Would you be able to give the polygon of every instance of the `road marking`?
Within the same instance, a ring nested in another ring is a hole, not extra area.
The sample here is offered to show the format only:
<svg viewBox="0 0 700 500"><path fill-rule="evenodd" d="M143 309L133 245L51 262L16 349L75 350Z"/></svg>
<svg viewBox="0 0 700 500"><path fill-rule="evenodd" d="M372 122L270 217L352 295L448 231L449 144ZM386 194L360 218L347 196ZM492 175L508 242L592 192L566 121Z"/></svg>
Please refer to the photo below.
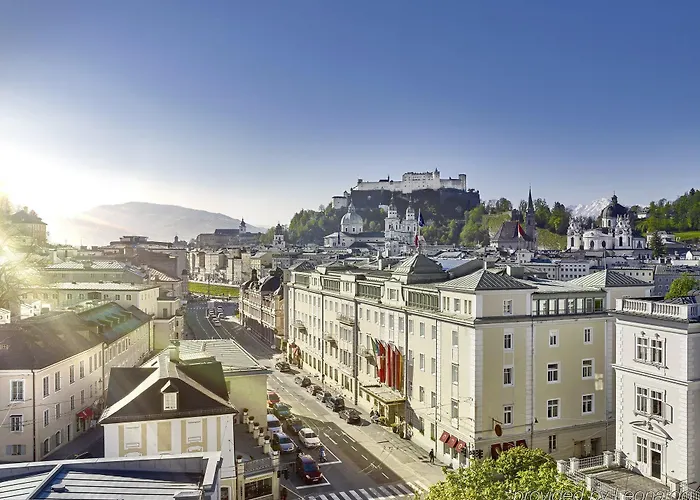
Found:
<svg viewBox="0 0 700 500"><path fill-rule="evenodd" d="M347 444L349 444L349 441L348 441L344 438L341 439Z"/></svg>
<svg viewBox="0 0 700 500"><path fill-rule="evenodd" d="M398 489L402 491L402 494L407 495L405 494L411 495L415 494L414 493L410 488L405 485L399 483L395 485ZM408 483L409 485L411 484L409 483Z"/></svg>
<svg viewBox="0 0 700 500"><path fill-rule="evenodd" d="M357 500L363 500L361 496L356 492L353 490L349 491L349 493Z"/></svg>
<svg viewBox="0 0 700 500"><path fill-rule="evenodd" d="M363 494L367 499L372 500L372 496L366 491L364 489L360 489L359 492Z"/></svg>
<svg viewBox="0 0 700 500"><path fill-rule="evenodd" d="M297 486L296 489L299 490L303 490L307 489L320 487L329 486L331 483L326 480L326 481L321 483L308 485L301 486Z"/></svg>
<svg viewBox="0 0 700 500"><path fill-rule="evenodd" d="M336 441L331 438L329 434L326 434L326 435L331 442L337 446L339 444Z"/></svg>
<svg viewBox="0 0 700 500"><path fill-rule="evenodd" d="M417 480L414 480L417 485L421 488L426 491L429 491L429 487L425 486L424 484Z"/></svg>
<svg viewBox="0 0 700 500"><path fill-rule="evenodd" d="M397 495L401 497L404 493L400 490L391 485L386 485L386 487Z"/></svg>
<svg viewBox="0 0 700 500"><path fill-rule="evenodd" d="M327 500L327 497L324 495L319 495L319 499L322 500Z"/></svg>
<svg viewBox="0 0 700 500"><path fill-rule="evenodd" d="M394 496L389 490L382 486L378 486L377 488L388 498L390 498Z"/></svg>
<svg viewBox="0 0 700 500"><path fill-rule="evenodd" d="M350 496L344 492L339 492L340 496L342 496L344 500L352 500Z"/></svg>
<svg viewBox="0 0 700 500"><path fill-rule="evenodd" d="M382 472L382 474L386 479L390 479L389 478L386 474Z"/></svg>
<svg viewBox="0 0 700 500"><path fill-rule="evenodd" d="M370 492L374 495L375 495L375 500L383 500L385 497L382 496L382 494L373 488L368 488Z"/></svg>
<svg viewBox="0 0 700 500"><path fill-rule="evenodd" d="M370 461L369 460L366 456L362 455L361 455L363 459L365 459L366 461Z"/></svg>
<svg viewBox="0 0 700 500"><path fill-rule="evenodd" d="M343 463L342 462L341 460L335 460L337 461L319 463L318 466L320 467L330 465Z"/></svg>
<svg viewBox="0 0 700 500"><path fill-rule="evenodd" d="M351 447L354 451L358 452L358 451L355 447L351 445Z"/></svg>

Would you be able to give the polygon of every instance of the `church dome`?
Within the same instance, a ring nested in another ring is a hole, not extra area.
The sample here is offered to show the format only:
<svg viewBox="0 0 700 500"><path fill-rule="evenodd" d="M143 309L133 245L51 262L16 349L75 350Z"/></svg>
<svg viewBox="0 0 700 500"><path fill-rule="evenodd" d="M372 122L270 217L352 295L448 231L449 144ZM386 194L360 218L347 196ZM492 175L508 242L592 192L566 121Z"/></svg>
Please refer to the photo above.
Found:
<svg viewBox="0 0 700 500"><path fill-rule="evenodd" d="M284 233L284 229L279 222L275 228L275 235L283 235Z"/></svg>
<svg viewBox="0 0 700 500"><path fill-rule="evenodd" d="M618 203L618 199L616 195L614 195L611 200L611 203L602 211L601 216L602 218L613 219L627 214L628 211L627 208L619 204Z"/></svg>
<svg viewBox="0 0 700 500"><path fill-rule="evenodd" d="M354 212L349 212L344 215L341 220L341 225L344 226L360 225L363 224L363 220L360 215L353 211Z"/></svg>

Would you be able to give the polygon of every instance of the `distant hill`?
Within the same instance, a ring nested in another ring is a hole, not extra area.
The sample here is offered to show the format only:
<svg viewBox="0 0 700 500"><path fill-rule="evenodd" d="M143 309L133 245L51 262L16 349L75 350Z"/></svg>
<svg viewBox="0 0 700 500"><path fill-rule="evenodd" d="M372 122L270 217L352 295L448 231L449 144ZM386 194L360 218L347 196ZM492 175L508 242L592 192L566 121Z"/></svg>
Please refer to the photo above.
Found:
<svg viewBox="0 0 700 500"><path fill-rule="evenodd" d="M99 206L80 214L76 217L52 221L49 227L50 240L55 243L64 243L90 245L105 245L124 235L139 235L146 236L153 241L172 241L176 235L182 240L188 240L202 233L209 233L219 228L237 229L241 221L223 214L187 208L179 206L139 202L131 202L123 204ZM266 228L251 225L246 222L248 232L265 232Z"/></svg>
<svg viewBox="0 0 700 500"><path fill-rule="evenodd" d="M605 209L611 201L609 198L600 198L588 204L580 204L567 207L568 210L570 210L573 217L582 217L586 218L590 217L594 219L599 217L603 209Z"/></svg>

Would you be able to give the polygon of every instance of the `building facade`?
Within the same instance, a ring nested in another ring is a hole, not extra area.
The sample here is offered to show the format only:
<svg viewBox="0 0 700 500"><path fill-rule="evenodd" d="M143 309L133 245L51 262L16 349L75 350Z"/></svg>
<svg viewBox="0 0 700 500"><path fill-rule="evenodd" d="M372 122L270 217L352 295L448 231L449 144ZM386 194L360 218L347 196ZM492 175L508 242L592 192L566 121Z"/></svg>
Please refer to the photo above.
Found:
<svg viewBox="0 0 700 500"><path fill-rule="evenodd" d="M285 310L284 303L283 274L281 270L277 270L259 280L256 278L241 285L240 290L240 319L242 324L252 330L269 345L273 345L277 348L284 348L284 340Z"/></svg>
<svg viewBox="0 0 700 500"><path fill-rule="evenodd" d="M148 277L142 270L119 261L95 261L85 260L83 261L68 261L50 265L44 269L44 274L49 282L66 282L70 283L95 282L143 283L147 281Z"/></svg>
<svg viewBox="0 0 700 500"><path fill-rule="evenodd" d="M466 450L480 449L489 457L517 444L541 448L557 457L588 456L613 448L614 429L612 372L613 336L605 308L606 296L604 290L548 280L526 280L518 267L498 272L482 269L452 279L434 262L419 253L388 272L318 268L313 271L293 271L287 294L289 357L306 371L320 375L323 384L335 387L366 409L376 408L391 423L408 426L413 441L435 452L439 461L457 466L468 462Z"/></svg>
<svg viewBox="0 0 700 500"><path fill-rule="evenodd" d="M700 403L700 364L696 355L700 346L700 306L697 295L673 300L651 299L618 299L616 306L617 351L615 364L617 399L616 447L624 456L628 467L661 483L682 482L689 489L696 489L700 480L699 439L696 432L699 422L695 411Z"/></svg>
<svg viewBox="0 0 700 500"><path fill-rule="evenodd" d="M513 251L517 251L523 249L533 251L537 250L537 233L535 219L535 211L530 188L528 195L527 209L524 215L517 210L512 210L511 220L503 223L491 241L491 246L501 249Z"/></svg>
<svg viewBox="0 0 700 500"><path fill-rule="evenodd" d="M436 169L432 172L407 172L403 174L400 181L391 180L390 177L376 181L366 181L358 178L357 185L352 189L356 191L367 191L382 190L396 192L405 194L409 194L415 191L424 190L455 189L463 191L467 191L467 178L466 174L459 174L457 178L442 179L439 170Z"/></svg>
<svg viewBox="0 0 700 500"><path fill-rule="evenodd" d="M30 211L25 207L24 209L15 213L9 217L10 227L13 240L19 245L23 247L28 247L33 246L44 247L47 242L47 225L34 211Z"/></svg>
<svg viewBox="0 0 700 500"><path fill-rule="evenodd" d="M647 248L647 240L639 234L634 234L634 213L630 212L628 208L618 203L617 195L613 195L610 204L600 212L600 227L585 230L578 219L572 219L567 232L567 249L572 250L624 250L643 249Z"/></svg>

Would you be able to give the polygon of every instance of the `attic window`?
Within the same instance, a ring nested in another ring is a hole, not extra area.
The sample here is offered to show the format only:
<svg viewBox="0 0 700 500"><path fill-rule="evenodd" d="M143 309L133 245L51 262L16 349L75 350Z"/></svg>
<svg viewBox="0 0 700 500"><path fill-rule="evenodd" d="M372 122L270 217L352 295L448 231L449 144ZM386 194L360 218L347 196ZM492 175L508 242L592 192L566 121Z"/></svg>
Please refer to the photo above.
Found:
<svg viewBox="0 0 700 500"><path fill-rule="evenodd" d="M174 392L170 393L163 393L163 411L173 411L177 410L177 400L178 392Z"/></svg>

